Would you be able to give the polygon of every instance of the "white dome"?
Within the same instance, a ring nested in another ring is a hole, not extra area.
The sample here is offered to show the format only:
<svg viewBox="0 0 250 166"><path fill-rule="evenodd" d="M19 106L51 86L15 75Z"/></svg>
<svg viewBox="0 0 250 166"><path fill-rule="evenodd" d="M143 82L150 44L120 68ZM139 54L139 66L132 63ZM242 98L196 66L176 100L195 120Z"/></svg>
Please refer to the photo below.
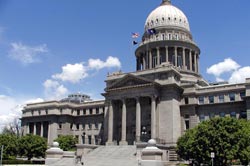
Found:
<svg viewBox="0 0 250 166"><path fill-rule="evenodd" d="M184 28L185 30L190 31L190 29L187 17L185 15L181 10L174 6L170 4L162 4L162 5L158 7L150 13L146 21L145 26L145 30L158 27L167 26Z"/></svg>

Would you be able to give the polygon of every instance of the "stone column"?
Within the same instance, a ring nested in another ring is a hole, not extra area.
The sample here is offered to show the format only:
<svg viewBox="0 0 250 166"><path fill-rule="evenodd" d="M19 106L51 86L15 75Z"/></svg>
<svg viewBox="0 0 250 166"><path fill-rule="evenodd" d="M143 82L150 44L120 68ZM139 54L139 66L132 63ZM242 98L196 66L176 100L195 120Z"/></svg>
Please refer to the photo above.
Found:
<svg viewBox="0 0 250 166"><path fill-rule="evenodd" d="M157 65L160 65L160 52L159 47L155 48L157 49Z"/></svg>
<svg viewBox="0 0 250 166"><path fill-rule="evenodd" d="M36 123L34 121L33 133L33 135L36 135Z"/></svg>
<svg viewBox="0 0 250 166"><path fill-rule="evenodd" d="M146 62L144 54L143 56L143 70L147 69L146 68Z"/></svg>
<svg viewBox="0 0 250 166"><path fill-rule="evenodd" d="M165 47L166 51L165 49L166 53L166 62L168 62L168 46Z"/></svg>
<svg viewBox="0 0 250 166"><path fill-rule="evenodd" d="M151 138L154 139L156 138L156 98L157 97L153 96L151 98Z"/></svg>
<svg viewBox="0 0 250 166"><path fill-rule="evenodd" d="M152 53L150 48L149 53L149 68L152 69Z"/></svg>
<svg viewBox="0 0 250 166"><path fill-rule="evenodd" d="M178 67L177 58L177 47L174 47L175 57L175 66Z"/></svg>
<svg viewBox="0 0 250 166"><path fill-rule="evenodd" d="M113 143L113 108L112 101L110 101L109 108L109 113L107 114L109 114L108 129L108 140L106 144L108 145L112 145Z"/></svg>
<svg viewBox="0 0 250 166"><path fill-rule="evenodd" d="M190 71L192 71L192 50L189 50L189 61Z"/></svg>
<svg viewBox="0 0 250 166"><path fill-rule="evenodd" d="M137 97L136 100L136 141L138 142L140 141L141 133L141 109L139 97Z"/></svg>
<svg viewBox="0 0 250 166"><path fill-rule="evenodd" d="M120 145L127 145L126 138L126 112L127 114L126 109L126 99L123 99L122 102L123 102L122 109L122 128L121 135L122 133L121 138Z"/></svg>
<svg viewBox="0 0 250 166"><path fill-rule="evenodd" d="M194 58L194 69L195 67L194 71L197 72L197 58L196 60L197 56L196 52L195 51Z"/></svg>
<svg viewBox="0 0 250 166"><path fill-rule="evenodd" d="M27 125L27 134L30 134L30 127L28 122Z"/></svg>
<svg viewBox="0 0 250 166"><path fill-rule="evenodd" d="M40 136L43 137L43 122L41 122L41 125Z"/></svg>
<svg viewBox="0 0 250 166"><path fill-rule="evenodd" d="M197 57L196 55L197 61L197 73L199 73L199 54L197 52Z"/></svg>
<svg viewBox="0 0 250 166"><path fill-rule="evenodd" d="M183 46L183 53L182 57L183 61L183 69L186 70L186 65L185 52L185 48Z"/></svg>

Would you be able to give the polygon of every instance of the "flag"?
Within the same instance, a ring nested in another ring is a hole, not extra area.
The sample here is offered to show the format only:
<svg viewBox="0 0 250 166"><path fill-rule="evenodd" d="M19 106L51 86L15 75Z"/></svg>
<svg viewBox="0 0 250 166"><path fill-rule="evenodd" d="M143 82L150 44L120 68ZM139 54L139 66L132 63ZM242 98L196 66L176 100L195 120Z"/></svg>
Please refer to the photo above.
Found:
<svg viewBox="0 0 250 166"><path fill-rule="evenodd" d="M149 29L147 30L148 34L153 35L151 34L156 34L156 30L153 28L151 29Z"/></svg>
<svg viewBox="0 0 250 166"><path fill-rule="evenodd" d="M132 38L138 38L139 37L139 33L132 33Z"/></svg>
<svg viewBox="0 0 250 166"><path fill-rule="evenodd" d="M137 41L133 41L133 45L135 45L139 43Z"/></svg>

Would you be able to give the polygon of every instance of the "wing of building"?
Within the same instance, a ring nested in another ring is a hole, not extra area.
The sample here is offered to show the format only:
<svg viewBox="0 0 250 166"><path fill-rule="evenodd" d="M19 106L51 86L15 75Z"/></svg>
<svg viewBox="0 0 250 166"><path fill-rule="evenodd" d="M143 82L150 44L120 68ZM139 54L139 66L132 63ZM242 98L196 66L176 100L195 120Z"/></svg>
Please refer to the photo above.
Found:
<svg viewBox="0 0 250 166"><path fill-rule="evenodd" d="M250 118L250 81L248 78L245 83L237 84L220 83L214 84L210 84L203 79L199 72L199 59L202 55L198 46L194 41L191 33L188 19L182 11L171 4L170 0L163 0L161 4L148 15L145 24L142 39L135 52L136 67L136 71L129 73L125 73L119 72L108 75L106 79L106 87L103 95L106 100L98 101L91 101L88 96L80 94L74 94L61 101L50 101L39 103L29 104L24 108L22 118L22 125L24 134L31 133L43 136L47 138L50 145L59 135L73 135L78 138L80 144L126 145L130 145L153 138L160 144L171 147L176 146L177 139L188 129L192 128L202 121L218 116L229 116L237 118Z"/></svg>

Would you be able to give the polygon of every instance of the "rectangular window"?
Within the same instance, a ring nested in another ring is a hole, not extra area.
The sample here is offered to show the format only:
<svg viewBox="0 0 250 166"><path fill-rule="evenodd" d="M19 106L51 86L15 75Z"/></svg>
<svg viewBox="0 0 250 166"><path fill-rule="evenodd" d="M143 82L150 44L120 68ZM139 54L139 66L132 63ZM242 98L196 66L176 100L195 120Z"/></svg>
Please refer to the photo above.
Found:
<svg viewBox="0 0 250 166"><path fill-rule="evenodd" d="M62 123L60 121L58 124L58 129L62 129Z"/></svg>
<svg viewBox="0 0 250 166"><path fill-rule="evenodd" d="M85 124L83 122L82 126L82 129L85 130Z"/></svg>
<svg viewBox="0 0 250 166"><path fill-rule="evenodd" d="M93 112L92 108L89 109L89 114L91 115Z"/></svg>
<svg viewBox="0 0 250 166"><path fill-rule="evenodd" d="M96 114L99 114L99 108L96 108Z"/></svg>
<svg viewBox="0 0 250 166"><path fill-rule="evenodd" d="M231 112L230 115L230 117L235 118L236 118L236 112Z"/></svg>
<svg viewBox="0 0 250 166"><path fill-rule="evenodd" d="M210 113L209 116L210 120L211 119L215 117L215 114L214 113Z"/></svg>
<svg viewBox="0 0 250 166"><path fill-rule="evenodd" d="M189 104L189 102L188 97L185 97L184 100L185 100L185 104Z"/></svg>
<svg viewBox="0 0 250 166"><path fill-rule="evenodd" d="M246 93L244 92L240 92L240 96L242 100L246 95Z"/></svg>
<svg viewBox="0 0 250 166"><path fill-rule="evenodd" d="M91 135L88 135L88 144L91 144Z"/></svg>
<svg viewBox="0 0 250 166"><path fill-rule="evenodd" d="M73 124L71 122L70 126L70 129L73 130Z"/></svg>
<svg viewBox="0 0 250 166"><path fill-rule="evenodd" d="M91 131L92 127L91 122L90 124L89 122L88 127Z"/></svg>
<svg viewBox="0 0 250 166"><path fill-rule="evenodd" d="M185 117L185 122L186 130L188 130L190 128L189 121L190 116L189 115L185 115L184 119Z"/></svg>
<svg viewBox="0 0 250 166"><path fill-rule="evenodd" d="M200 96L199 99L199 104L204 104L204 96Z"/></svg>
<svg viewBox="0 0 250 166"><path fill-rule="evenodd" d="M80 110L77 110L77 114L79 117L80 113Z"/></svg>
<svg viewBox="0 0 250 166"><path fill-rule="evenodd" d="M205 121L205 117L202 113L199 117L200 121L201 122Z"/></svg>
<svg viewBox="0 0 250 166"><path fill-rule="evenodd" d="M230 101L235 101L235 93L230 93L229 96Z"/></svg>
<svg viewBox="0 0 250 166"><path fill-rule="evenodd" d="M98 129L98 123L95 123L95 129Z"/></svg>
<svg viewBox="0 0 250 166"><path fill-rule="evenodd" d="M224 112L220 112L220 117L225 117L225 113Z"/></svg>
<svg viewBox="0 0 250 166"><path fill-rule="evenodd" d="M79 126L81 125L77 124L76 123L76 128L78 131L80 127Z"/></svg>
<svg viewBox="0 0 250 166"><path fill-rule="evenodd" d="M219 95L219 103L223 103L224 101L224 95Z"/></svg>
<svg viewBox="0 0 250 166"><path fill-rule="evenodd" d="M209 103L212 104L214 103L214 96L209 96Z"/></svg>
<svg viewBox="0 0 250 166"><path fill-rule="evenodd" d="M86 109L83 109L83 115L86 115Z"/></svg>

